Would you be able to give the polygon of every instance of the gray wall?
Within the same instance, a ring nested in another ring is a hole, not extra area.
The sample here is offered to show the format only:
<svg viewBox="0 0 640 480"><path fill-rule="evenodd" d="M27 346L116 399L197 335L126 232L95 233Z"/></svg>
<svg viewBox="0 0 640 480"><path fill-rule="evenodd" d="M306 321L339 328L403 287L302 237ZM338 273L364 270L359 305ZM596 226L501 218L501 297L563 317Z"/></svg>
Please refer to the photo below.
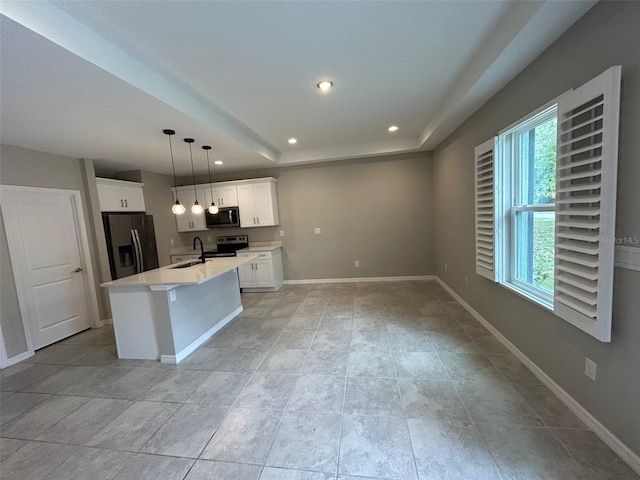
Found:
<svg viewBox="0 0 640 480"><path fill-rule="evenodd" d="M640 2L600 2L544 53L450 136L434 151L435 219L435 253L437 274L556 382L635 452L640 455L640 272L615 269L613 334L611 344L601 343L548 312L475 274L474 259L474 219L473 148L494 135L503 128L572 87L577 87L613 65L622 64L622 93L617 214L617 237L640 237L640 132ZM598 364L597 382L593 383L583 374L585 355ZM465 287L464 276L469 277L469 286ZM448 263L448 272L444 271L444 263Z"/></svg>
<svg viewBox="0 0 640 480"><path fill-rule="evenodd" d="M86 224L95 283L99 283L100 271L96 261L96 239L92 228L91 207L88 200L85 176L85 161L42 152L4 145L0 145L0 180L1 184L76 190L80 191ZM0 233L0 267L2 271L2 283L0 289L2 301L2 326L7 353L12 356L26 351L23 335L17 326L23 324L18 307L16 288L11 268L5 232L2 225ZM107 318L103 297L98 294L98 302L100 318Z"/></svg>
<svg viewBox="0 0 640 480"><path fill-rule="evenodd" d="M243 229L219 229L191 234L179 233L182 245L191 245L193 237L198 235L206 242L209 235L214 242L217 235L247 234L250 241L283 241L284 280L336 278L406 276L430 275L434 273L433 206L433 167L430 153L420 153L319 164L309 166L281 168L215 176L214 182L271 176L279 179L277 185L280 220L280 226ZM206 176L196 178L196 183L208 183ZM321 235L314 235L314 227L321 227ZM360 261L360 268L354 268L355 259ZM280 229L284 231L284 237L279 236ZM192 182L183 178L183 184Z"/></svg>

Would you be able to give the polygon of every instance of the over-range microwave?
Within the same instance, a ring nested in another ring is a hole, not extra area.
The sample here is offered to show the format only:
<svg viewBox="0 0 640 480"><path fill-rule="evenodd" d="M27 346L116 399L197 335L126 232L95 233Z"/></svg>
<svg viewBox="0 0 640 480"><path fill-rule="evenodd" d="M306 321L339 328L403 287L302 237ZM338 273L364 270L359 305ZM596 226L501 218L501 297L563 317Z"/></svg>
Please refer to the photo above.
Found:
<svg viewBox="0 0 640 480"><path fill-rule="evenodd" d="M218 213L214 214L209 213L208 209L205 208L206 226L210 229L219 228L240 227L239 211L238 207L220 207Z"/></svg>

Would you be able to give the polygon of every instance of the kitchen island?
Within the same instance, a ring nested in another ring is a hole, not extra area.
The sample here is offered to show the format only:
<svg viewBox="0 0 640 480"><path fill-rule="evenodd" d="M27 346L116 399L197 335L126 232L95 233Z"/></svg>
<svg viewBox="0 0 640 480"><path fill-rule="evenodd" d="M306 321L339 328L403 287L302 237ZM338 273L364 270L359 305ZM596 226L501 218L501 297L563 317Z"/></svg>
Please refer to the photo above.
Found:
<svg viewBox="0 0 640 480"><path fill-rule="evenodd" d="M228 257L211 259L185 268L179 268L192 263L188 261L130 276L102 284L101 287L108 289L112 314L118 357L124 359L159 359L163 363L179 363L234 318L242 312L237 269L257 257Z"/></svg>

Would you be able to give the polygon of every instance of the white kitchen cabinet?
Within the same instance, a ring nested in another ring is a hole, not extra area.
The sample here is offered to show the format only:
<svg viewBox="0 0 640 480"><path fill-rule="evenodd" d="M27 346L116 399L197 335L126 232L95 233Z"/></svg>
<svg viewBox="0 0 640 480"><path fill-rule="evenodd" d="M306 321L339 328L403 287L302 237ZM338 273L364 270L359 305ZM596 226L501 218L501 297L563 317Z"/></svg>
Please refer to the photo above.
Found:
<svg viewBox="0 0 640 480"><path fill-rule="evenodd" d="M96 182L100 207L101 211L106 212L145 212L145 207L143 189L143 184L141 183L117 180L101 178L96 178Z"/></svg>
<svg viewBox="0 0 640 480"><path fill-rule="evenodd" d="M239 274L240 286L244 291L273 291L277 290L282 286L283 282L282 256L280 247L269 251L254 251L242 253L238 251L237 256L242 257L253 256L258 255L258 258L253 260L249 263L240 266L238 270Z"/></svg>
<svg viewBox="0 0 640 480"><path fill-rule="evenodd" d="M205 193L206 195L206 208L210 205L213 197L213 202L219 207L233 207L238 206L237 190L236 185L213 184L211 189L207 189Z"/></svg>
<svg viewBox="0 0 640 480"><path fill-rule="evenodd" d="M279 218L277 202L276 179L270 178L238 182L237 189L237 194L241 228L268 226L274 226L279 224Z"/></svg>
<svg viewBox="0 0 640 480"><path fill-rule="evenodd" d="M178 232L202 231L207 230L206 224L206 220L204 212L198 215L192 213L191 208L195 201L197 192L197 197L198 203L207 209L205 194L206 190L203 186L197 186L195 193L193 186L189 187L178 187L177 191L180 202L185 208L185 212L181 215L175 215ZM174 191L174 203L175 201L175 189Z"/></svg>

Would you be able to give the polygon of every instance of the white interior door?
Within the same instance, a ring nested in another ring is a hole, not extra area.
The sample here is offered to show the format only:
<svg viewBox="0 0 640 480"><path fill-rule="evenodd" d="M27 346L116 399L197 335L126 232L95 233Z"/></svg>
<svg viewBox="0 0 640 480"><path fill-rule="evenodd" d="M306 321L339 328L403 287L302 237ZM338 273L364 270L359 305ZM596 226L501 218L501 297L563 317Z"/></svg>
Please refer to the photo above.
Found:
<svg viewBox="0 0 640 480"><path fill-rule="evenodd" d="M29 332L33 349L41 348L90 327L89 308L90 303L85 278L92 270L83 265L84 252L82 243L85 233L79 229L85 222L80 220L78 204L80 197L79 192L45 189L14 189L2 188L2 208L8 243L25 324Z"/></svg>

